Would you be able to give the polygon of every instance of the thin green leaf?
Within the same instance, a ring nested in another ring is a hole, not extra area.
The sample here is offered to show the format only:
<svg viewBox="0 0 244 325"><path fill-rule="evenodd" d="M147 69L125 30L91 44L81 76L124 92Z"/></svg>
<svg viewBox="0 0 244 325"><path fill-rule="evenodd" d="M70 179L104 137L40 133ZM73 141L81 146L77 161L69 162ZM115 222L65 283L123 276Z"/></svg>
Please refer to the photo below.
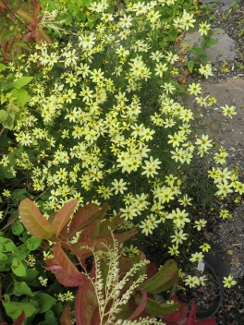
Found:
<svg viewBox="0 0 244 325"><path fill-rule="evenodd" d="M142 286L148 293L156 294L166 290L170 288L177 281L178 277L178 270L176 262L174 260L170 259L164 264L156 274L144 282Z"/></svg>
<svg viewBox="0 0 244 325"><path fill-rule="evenodd" d="M176 303L172 304L161 303L161 304L150 298L147 299L146 309L147 313L154 316L161 316L167 314L169 314L176 310L180 307L180 303Z"/></svg>

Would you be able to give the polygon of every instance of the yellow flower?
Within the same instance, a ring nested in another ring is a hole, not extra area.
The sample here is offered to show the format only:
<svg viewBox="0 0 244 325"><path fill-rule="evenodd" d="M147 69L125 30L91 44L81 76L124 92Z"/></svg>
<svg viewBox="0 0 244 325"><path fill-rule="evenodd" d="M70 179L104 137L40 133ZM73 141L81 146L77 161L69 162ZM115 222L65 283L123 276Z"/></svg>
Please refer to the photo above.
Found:
<svg viewBox="0 0 244 325"><path fill-rule="evenodd" d="M199 24L199 32L203 37L203 35L207 35L209 30L211 29L211 25L207 24L206 20L205 22Z"/></svg>
<svg viewBox="0 0 244 325"><path fill-rule="evenodd" d="M211 250L211 246L207 243L205 243L199 247L201 248L203 252L208 252L209 250L210 248Z"/></svg>
<svg viewBox="0 0 244 325"><path fill-rule="evenodd" d="M229 277L224 277L223 280L224 287L229 288L232 286L234 286L237 282L234 280L232 275L227 276Z"/></svg>
<svg viewBox="0 0 244 325"><path fill-rule="evenodd" d="M11 195L10 191L6 189L4 189L2 193L3 196L6 197L10 197Z"/></svg>

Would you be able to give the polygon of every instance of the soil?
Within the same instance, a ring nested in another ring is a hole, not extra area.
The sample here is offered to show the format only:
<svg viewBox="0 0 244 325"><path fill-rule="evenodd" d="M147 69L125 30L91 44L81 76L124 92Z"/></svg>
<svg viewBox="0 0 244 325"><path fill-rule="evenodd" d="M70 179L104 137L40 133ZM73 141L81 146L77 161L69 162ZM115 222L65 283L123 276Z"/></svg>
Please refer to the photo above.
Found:
<svg viewBox="0 0 244 325"><path fill-rule="evenodd" d="M207 268L206 272L212 274L212 276L206 287L200 288L200 290L189 290L185 295L188 301L195 300L199 310L209 311L209 317L214 306L219 310L215 314L217 324L230 325L244 325L244 195L240 195L238 204L228 204L228 202L223 203L223 208L229 209L232 214L232 218L226 219L221 219L213 215L209 215L208 229L205 233L205 238L208 239L214 249L214 253L206 257L207 262L209 262L213 272ZM217 62L213 64L214 72L214 76L202 82L209 88L225 80L234 80L234 78L244 79L244 4L242 3L237 6L232 8L226 12L221 9L221 5L213 7L211 14L214 18L210 21L212 28L223 28L226 33L235 41L236 47L237 57L234 62ZM226 144L225 148L229 154L227 166L233 169L238 169L240 181L244 182L244 139L242 133L243 128L242 123L238 120L238 136L231 140L231 133L225 134ZM217 130L212 130L216 139L216 143L222 144L224 130L226 131L235 129L235 123L231 120L227 119L223 121L224 125L217 121L222 132L214 132ZM232 288L223 290L218 283L218 279L222 281L223 276L226 276L232 274L237 282Z"/></svg>

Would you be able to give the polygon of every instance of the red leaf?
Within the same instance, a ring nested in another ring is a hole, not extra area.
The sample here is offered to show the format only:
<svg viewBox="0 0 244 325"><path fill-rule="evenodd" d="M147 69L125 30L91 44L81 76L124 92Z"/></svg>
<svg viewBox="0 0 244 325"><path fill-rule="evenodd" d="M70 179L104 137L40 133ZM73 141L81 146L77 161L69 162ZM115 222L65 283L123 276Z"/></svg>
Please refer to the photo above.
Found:
<svg viewBox="0 0 244 325"><path fill-rule="evenodd" d="M98 306L97 299L94 289L89 279L85 278L81 280L81 281L78 292L77 292L75 300L75 311L76 325L92 325L94 324L90 321L94 321L94 314L96 314L98 318L99 316L99 312L98 314L96 310ZM100 323L100 318L99 321Z"/></svg>
<svg viewBox="0 0 244 325"><path fill-rule="evenodd" d="M84 277L84 275L80 272L78 270L75 266L74 264L69 258L63 250L60 243L56 243L53 248L53 252L55 257L54 259L56 264L62 268L59 270L55 270L55 274L57 279L62 285L67 286L77 286L81 283L80 282Z"/></svg>
<svg viewBox="0 0 244 325"><path fill-rule="evenodd" d="M139 304L135 310L128 319L131 320L137 319L141 314L141 313L145 311L147 300L147 294L145 290L143 289L139 290L142 292L142 296L141 300Z"/></svg>
<svg viewBox="0 0 244 325"><path fill-rule="evenodd" d="M57 237L68 222L70 218L70 217L74 210L76 206L77 202L77 200L70 200L69 202L65 203L63 207L56 213L53 221L51 225L51 230L54 236L55 235Z"/></svg>
<svg viewBox="0 0 244 325"><path fill-rule="evenodd" d="M19 316L15 321L13 324L14 325L22 325L25 319L25 313L23 309L22 312Z"/></svg>
<svg viewBox="0 0 244 325"><path fill-rule="evenodd" d="M44 217L36 206L30 199L26 198L20 202L19 209L19 214L21 218L22 222L28 231L33 235L39 238L44 239L49 239L53 236L50 230L50 225L49 223Z"/></svg>
<svg viewBox="0 0 244 325"><path fill-rule="evenodd" d="M152 262L148 264L147 267L147 271L146 269L147 273L147 277L148 279L155 275L156 274L158 270L157 266L155 262Z"/></svg>
<svg viewBox="0 0 244 325"><path fill-rule="evenodd" d="M78 210L75 215L72 219L70 226L70 234L71 238L76 233L77 229L78 228L82 225L86 224L89 220L99 209L98 205L94 204L95 203L91 203L87 205L86 205Z"/></svg>
<svg viewBox="0 0 244 325"><path fill-rule="evenodd" d="M185 321L184 325L194 325L196 320L196 305L193 301L192 303L190 313L188 317L186 323Z"/></svg>
<svg viewBox="0 0 244 325"><path fill-rule="evenodd" d="M82 230L82 231L77 242L80 243L87 242L93 238L93 234L97 226L97 223L94 222L94 223Z"/></svg>
<svg viewBox="0 0 244 325"><path fill-rule="evenodd" d="M69 305L67 305L64 309L61 316L60 321L60 325L72 325L72 323L70 319L69 312Z"/></svg>
<svg viewBox="0 0 244 325"><path fill-rule="evenodd" d="M101 325L100 319L99 308L98 306L97 306L94 311L92 317L90 324L93 325Z"/></svg>
<svg viewBox="0 0 244 325"><path fill-rule="evenodd" d="M33 17L35 21L37 20L38 16L39 13L41 8L41 4L38 2L36 2L36 7L35 5Z"/></svg>
<svg viewBox="0 0 244 325"><path fill-rule="evenodd" d="M165 320L167 325L177 324L181 324L183 320L187 317L188 311L188 305L185 303L181 303L179 309L168 315L164 315L164 320ZM175 301L174 298L173 300Z"/></svg>

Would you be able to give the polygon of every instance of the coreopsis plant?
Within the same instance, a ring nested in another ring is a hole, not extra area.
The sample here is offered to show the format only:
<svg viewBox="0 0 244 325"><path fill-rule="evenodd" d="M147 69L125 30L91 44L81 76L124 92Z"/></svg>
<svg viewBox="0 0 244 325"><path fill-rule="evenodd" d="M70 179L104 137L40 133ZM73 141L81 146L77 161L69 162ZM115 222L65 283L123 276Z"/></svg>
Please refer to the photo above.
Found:
<svg viewBox="0 0 244 325"><path fill-rule="evenodd" d="M208 202L224 199L230 194L242 194L244 186L238 179L237 173L225 167L226 155L223 149L214 156L215 165L207 172L214 144L211 138L194 127L194 111L183 105L180 94L191 93L202 108L213 105L214 99L201 96L201 86L196 82L184 86L188 70L185 53L179 42L184 33L196 27L194 13L198 12L197 5L172 1L127 2L115 11L106 0L101 2L91 2L88 13L95 16L93 30L83 25L62 48L57 42L50 45L46 43L37 44L35 53L25 58L15 71L17 80L25 74L34 76L29 87L31 95L14 128L15 145L11 146L0 162L12 174L24 171L27 179L26 186L28 192L35 197L38 204L48 216L51 211L60 209L63 204L71 199L77 199L79 203L108 201L116 212L120 211L124 221L120 228L126 229L137 228L143 236L162 239L159 250L166 246L166 252L173 256L188 256L193 264L203 257L205 247L188 253L188 244L194 231L202 231L205 225L204 215L194 213L195 204ZM211 63L200 63L199 75L206 78L212 74ZM227 114L234 114L234 109L222 109ZM3 191L2 196L9 200L8 193ZM21 153L15 155L21 147Z"/></svg>

